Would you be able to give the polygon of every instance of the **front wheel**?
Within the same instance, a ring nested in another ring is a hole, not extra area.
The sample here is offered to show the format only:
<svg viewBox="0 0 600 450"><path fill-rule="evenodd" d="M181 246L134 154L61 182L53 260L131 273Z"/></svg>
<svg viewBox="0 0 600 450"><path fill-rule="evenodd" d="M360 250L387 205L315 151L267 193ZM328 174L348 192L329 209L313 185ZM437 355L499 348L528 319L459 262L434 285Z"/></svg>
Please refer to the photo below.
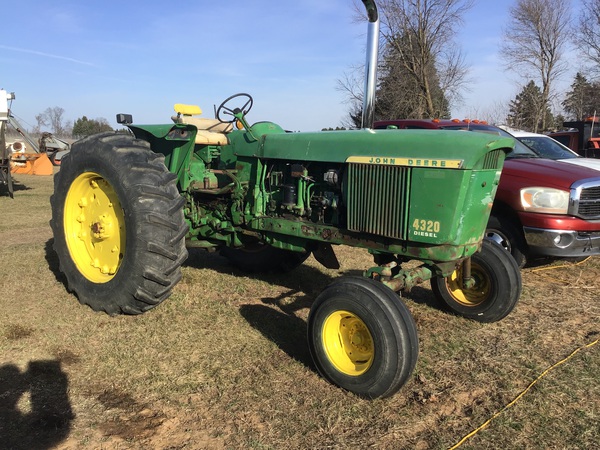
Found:
<svg viewBox="0 0 600 450"><path fill-rule="evenodd" d="M398 391L406 382L412 373L416 364L418 355L418 337L415 323L408 309L392 290L378 282L365 278L342 278L329 285L316 299L310 311L308 322L308 338L311 355L320 374L329 381L360 396L368 398L388 397Z"/></svg>
<svg viewBox="0 0 600 450"><path fill-rule="evenodd" d="M181 278L181 265L187 256L184 239L188 228L185 223L183 213L184 198L178 192L175 176L168 171L164 164L164 157L151 151L148 143L123 134L105 133L78 141L64 158L60 170L55 177L54 193L51 198L52 215L51 224L54 235L54 249L58 256L61 271L66 277L69 290L75 292L80 302L94 309L112 314L139 314L159 304L169 296L174 286Z"/></svg>
<svg viewBox="0 0 600 450"><path fill-rule="evenodd" d="M463 272L462 267L445 278L439 277L431 279L432 290L436 298L446 305L449 310L455 314L481 322L494 322L500 320L508 315L516 305L521 293L521 278L519 268L512 255L496 243L483 239L481 250L471 257L471 275L474 285L465 289L463 282Z"/></svg>

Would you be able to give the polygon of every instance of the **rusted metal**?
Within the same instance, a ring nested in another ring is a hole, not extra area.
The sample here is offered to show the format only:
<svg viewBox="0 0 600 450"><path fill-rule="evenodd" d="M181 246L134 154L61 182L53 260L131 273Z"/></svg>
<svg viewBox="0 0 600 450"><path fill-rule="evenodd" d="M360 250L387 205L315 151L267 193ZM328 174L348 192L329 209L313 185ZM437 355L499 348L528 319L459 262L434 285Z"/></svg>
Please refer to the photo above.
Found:
<svg viewBox="0 0 600 450"><path fill-rule="evenodd" d="M404 289L409 289L423 282L432 278L435 274L434 270L430 266L423 265L413 269L404 270L392 279L381 279L380 281L385 285L397 292Z"/></svg>

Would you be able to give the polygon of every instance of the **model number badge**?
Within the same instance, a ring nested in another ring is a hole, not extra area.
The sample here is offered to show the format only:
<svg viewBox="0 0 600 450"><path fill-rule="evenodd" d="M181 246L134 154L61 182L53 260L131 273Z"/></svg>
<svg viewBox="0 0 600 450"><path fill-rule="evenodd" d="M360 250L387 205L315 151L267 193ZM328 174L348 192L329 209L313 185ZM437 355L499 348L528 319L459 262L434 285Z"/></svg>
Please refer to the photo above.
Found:
<svg viewBox="0 0 600 450"><path fill-rule="evenodd" d="M437 233L439 233L441 228L440 222L436 221L421 219L414 219L412 226L413 230L413 235L419 236L430 237L437 237Z"/></svg>

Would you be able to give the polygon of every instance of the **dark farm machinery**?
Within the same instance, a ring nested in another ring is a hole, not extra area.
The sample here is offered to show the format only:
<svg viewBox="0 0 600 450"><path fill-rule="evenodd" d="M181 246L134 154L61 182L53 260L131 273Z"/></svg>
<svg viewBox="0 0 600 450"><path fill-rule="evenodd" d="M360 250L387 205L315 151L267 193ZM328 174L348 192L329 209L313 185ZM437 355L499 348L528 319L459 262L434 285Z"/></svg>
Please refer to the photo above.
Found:
<svg viewBox="0 0 600 450"><path fill-rule="evenodd" d="M315 298L308 317L308 344L317 369L328 381L367 398L391 396L408 380L417 362L418 342L416 324L397 292L430 279L434 295L453 313L482 322L498 321L511 312L522 290L519 270L509 253L483 238L506 152L511 152L514 140L486 134L417 130L372 130L379 21L375 1L363 0L369 20L363 129L331 132L288 133L275 122L249 122L254 99L246 93L228 97L216 110L215 119L201 118L198 106L176 105L172 124L136 125L129 114L118 114L118 121L128 126L132 134L103 133L78 141L63 159L51 200L54 247L70 290L93 309L111 314L140 314L166 300L179 280L189 246L219 252L238 268L250 272L294 270L310 255L328 268L340 267L333 249L340 244L362 248L374 255L374 264L360 277L340 277Z"/></svg>

